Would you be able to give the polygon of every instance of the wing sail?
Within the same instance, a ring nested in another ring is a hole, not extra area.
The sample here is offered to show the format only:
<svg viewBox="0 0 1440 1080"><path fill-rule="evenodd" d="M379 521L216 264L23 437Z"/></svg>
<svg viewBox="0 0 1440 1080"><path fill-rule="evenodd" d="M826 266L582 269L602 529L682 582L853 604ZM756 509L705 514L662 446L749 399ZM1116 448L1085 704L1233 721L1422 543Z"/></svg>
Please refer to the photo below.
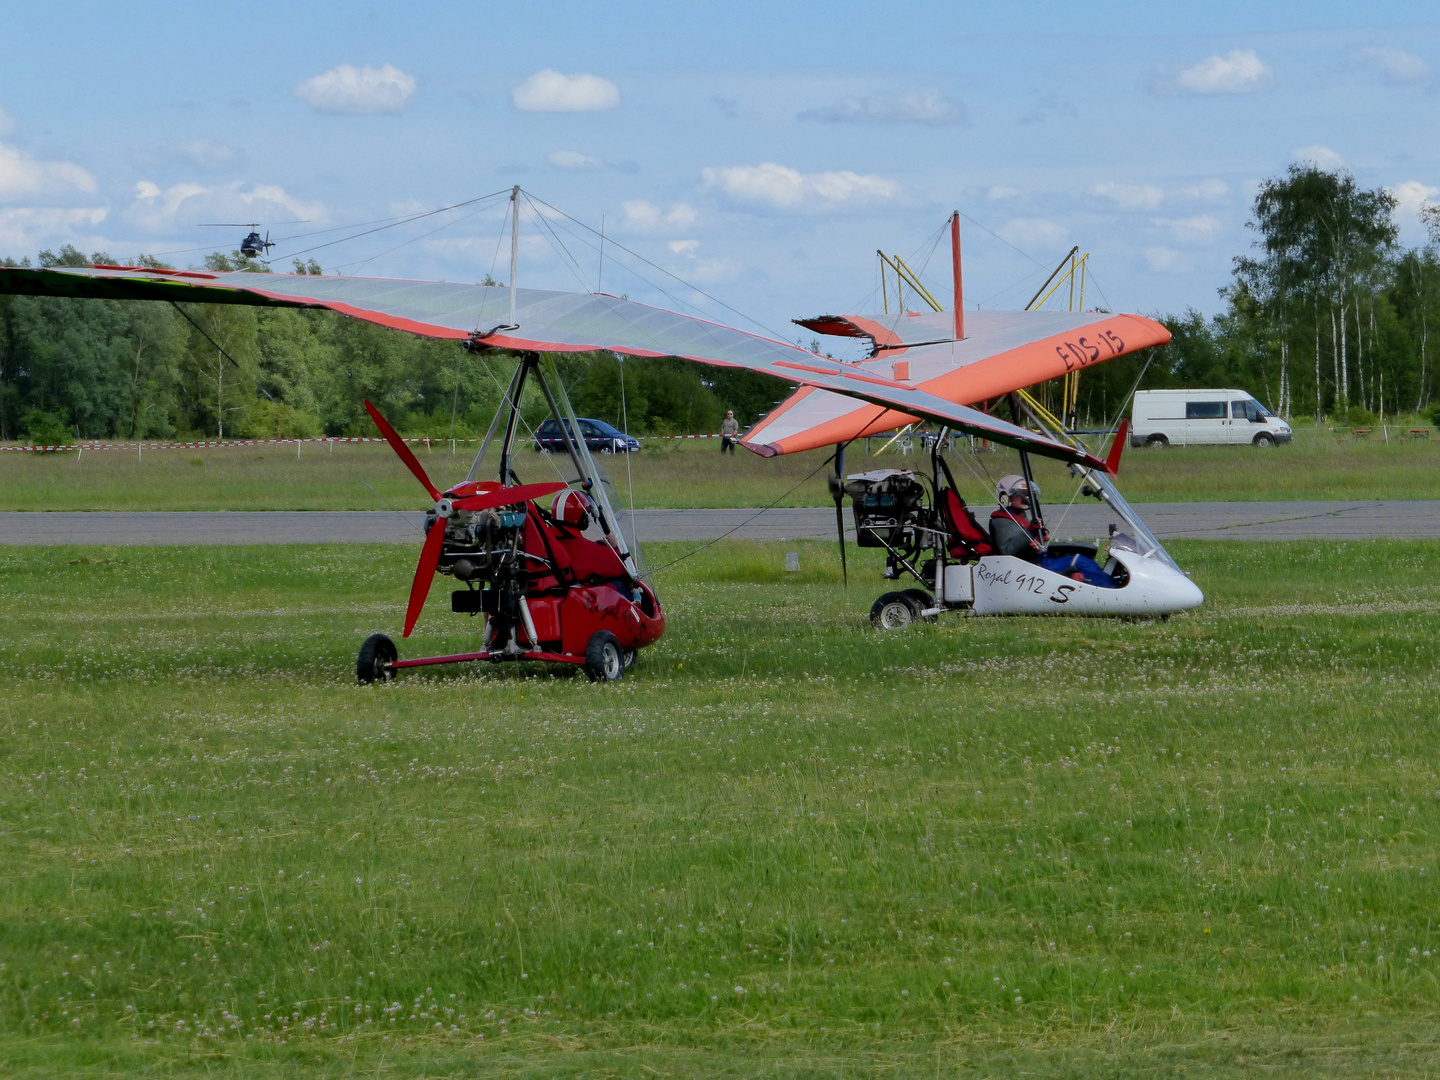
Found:
<svg viewBox="0 0 1440 1080"><path fill-rule="evenodd" d="M0 293L88 298L142 299L326 309L381 325L425 336L470 341L474 347L513 351L574 352L605 350L635 356L673 356L713 365L743 367L863 404L859 408L909 419L919 418L1033 453L1104 470L1104 462L1075 448L950 401L917 384L895 379L892 372L836 362L788 344L707 321L605 295L516 289L516 326L509 326L509 290L504 287L441 282L240 272L214 273L97 266L47 269L0 268ZM796 446L768 443L751 432L746 445L766 456L793 450Z"/></svg>
<svg viewBox="0 0 1440 1080"><path fill-rule="evenodd" d="M818 333L870 339L872 357L854 367L858 370L890 378L947 400L971 405L1170 340L1164 325L1143 316L1102 313L976 311L966 315L967 338L954 341L950 313L824 317L795 321ZM915 419L900 412L863 406L836 394L801 391L788 398L746 435L747 441L766 444L781 453L800 451L894 429Z"/></svg>

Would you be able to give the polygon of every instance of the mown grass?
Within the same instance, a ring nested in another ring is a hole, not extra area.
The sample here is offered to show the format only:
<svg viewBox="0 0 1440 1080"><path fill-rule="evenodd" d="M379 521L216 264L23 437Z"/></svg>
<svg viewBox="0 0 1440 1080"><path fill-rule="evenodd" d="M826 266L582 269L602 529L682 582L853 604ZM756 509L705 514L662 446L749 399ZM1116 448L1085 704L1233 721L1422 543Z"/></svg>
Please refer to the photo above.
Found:
<svg viewBox="0 0 1440 1080"><path fill-rule="evenodd" d="M364 634L397 625L415 552L394 548L9 549L0 554L0 866L0 1068L12 1075L232 1075L781 1076L1423 1074L1440 1065L1440 926L1436 923L1440 547L1419 543L1226 545L1174 544L1210 598L1203 610L1165 622L952 619L896 636L877 636L863 616L879 586L867 552L847 594L828 546L720 544L666 573L670 632L619 686L524 666L409 673L391 686L355 687L352 655ZM473 639L438 591L404 655L462 648ZM802 574L782 574L784 548L801 550ZM656 565L687 549L655 544Z"/></svg>
<svg viewBox="0 0 1440 1080"><path fill-rule="evenodd" d="M294 444L165 451L70 451L52 454L0 453L0 510L254 510L401 509L421 507L426 497L388 447L380 444L302 445L298 458ZM1247 446L1174 448L1165 451L1126 449L1119 484L1131 501L1228 501L1440 498L1440 441L1410 440L1404 428L1392 427L1388 444L1378 430L1368 441L1302 424L1292 445L1263 451ZM827 505L829 497L823 474L828 450L764 460L745 451L721 458L714 440L650 442L630 460L603 457L626 503L632 478L636 506L665 508ZM438 442L416 452L441 487L464 478L475 449ZM956 475L973 478L971 497L984 493L983 478L1016 470L1012 454L955 454ZM892 451L871 458L858 446L850 450L846 470L917 466L923 459ZM1048 497L1067 497L1073 485L1058 466L1039 461L1036 473ZM544 479L554 471L528 448L519 459L522 478Z"/></svg>

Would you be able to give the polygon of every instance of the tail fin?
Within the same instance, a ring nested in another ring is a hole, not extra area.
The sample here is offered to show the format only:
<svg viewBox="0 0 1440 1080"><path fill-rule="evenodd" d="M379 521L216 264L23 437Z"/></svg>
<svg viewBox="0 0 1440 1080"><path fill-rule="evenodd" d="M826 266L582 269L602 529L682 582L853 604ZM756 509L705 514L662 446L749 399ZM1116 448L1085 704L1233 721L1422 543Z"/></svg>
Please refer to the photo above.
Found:
<svg viewBox="0 0 1440 1080"><path fill-rule="evenodd" d="M1121 456L1127 438L1129 425L1128 418L1122 418L1105 461L1106 471L1113 476L1118 474L1118 469Z"/></svg>

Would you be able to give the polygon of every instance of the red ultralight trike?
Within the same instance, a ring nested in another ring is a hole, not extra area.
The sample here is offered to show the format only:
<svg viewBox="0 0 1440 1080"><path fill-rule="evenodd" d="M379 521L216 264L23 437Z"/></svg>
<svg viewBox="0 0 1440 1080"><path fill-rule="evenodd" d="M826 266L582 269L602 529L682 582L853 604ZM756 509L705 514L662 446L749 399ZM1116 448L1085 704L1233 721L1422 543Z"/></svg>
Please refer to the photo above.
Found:
<svg viewBox="0 0 1440 1080"><path fill-rule="evenodd" d="M450 576L465 587L452 591L452 610L484 620L479 651L401 660L394 643L386 634L374 634L363 643L357 659L357 678L365 683L391 678L400 669L461 662L529 660L582 665L592 680L617 681L634 662L638 650L661 637L666 622L654 590L645 580L638 545L622 531L611 504L609 479L590 455L553 363L533 353L525 353L466 480L441 494L405 443L368 400L364 404L385 438L435 501L425 522L426 538L412 586L402 637L412 634L435 574ZM522 422L519 405L527 381L534 378L568 446L542 456L555 470L557 480L521 485L513 465ZM498 480L477 480L492 444L498 447Z"/></svg>

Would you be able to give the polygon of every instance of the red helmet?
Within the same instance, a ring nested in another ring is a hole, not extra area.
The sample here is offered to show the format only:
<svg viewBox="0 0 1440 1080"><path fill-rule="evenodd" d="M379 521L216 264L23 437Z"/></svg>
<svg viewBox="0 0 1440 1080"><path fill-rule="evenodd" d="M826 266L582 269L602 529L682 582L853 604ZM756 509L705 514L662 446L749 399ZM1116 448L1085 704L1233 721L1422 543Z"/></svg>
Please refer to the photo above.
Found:
<svg viewBox="0 0 1440 1080"><path fill-rule="evenodd" d="M552 517L583 531L588 526L593 516L593 503L589 496L579 491L571 489L558 493L552 502L551 509Z"/></svg>

